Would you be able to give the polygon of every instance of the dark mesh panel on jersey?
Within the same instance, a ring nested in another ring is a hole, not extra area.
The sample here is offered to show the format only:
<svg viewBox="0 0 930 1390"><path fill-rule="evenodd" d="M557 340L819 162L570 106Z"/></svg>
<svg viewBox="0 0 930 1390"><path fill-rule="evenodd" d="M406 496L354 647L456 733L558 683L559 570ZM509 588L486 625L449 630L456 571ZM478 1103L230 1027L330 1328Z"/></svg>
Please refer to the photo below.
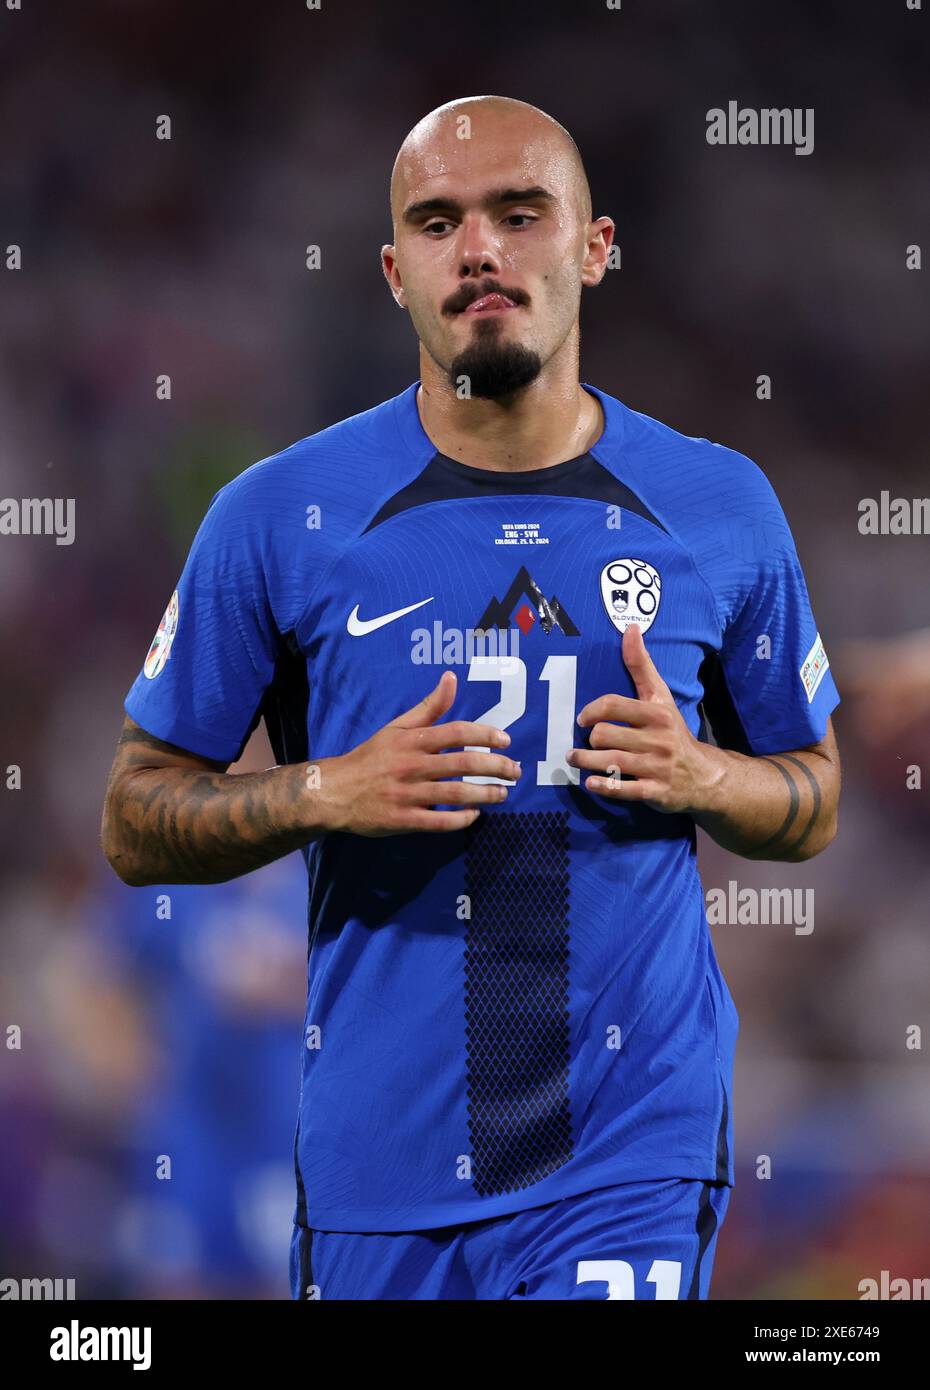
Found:
<svg viewBox="0 0 930 1390"><path fill-rule="evenodd" d="M467 1094L473 1182L478 1195L495 1195L524 1189L553 1173L572 1157L572 1127L569 1094L569 829L567 812L494 812L482 816L466 831L465 890L470 900L470 918L465 940Z"/></svg>

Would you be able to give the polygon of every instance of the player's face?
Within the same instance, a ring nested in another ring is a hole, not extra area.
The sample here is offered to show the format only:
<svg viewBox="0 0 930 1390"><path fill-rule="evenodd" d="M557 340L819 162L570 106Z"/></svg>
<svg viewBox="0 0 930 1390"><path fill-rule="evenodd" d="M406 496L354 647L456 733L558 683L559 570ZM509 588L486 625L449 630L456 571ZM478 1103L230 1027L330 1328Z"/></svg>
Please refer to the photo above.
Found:
<svg viewBox="0 0 930 1390"><path fill-rule="evenodd" d="M408 309L423 347L456 387L467 376L471 396L502 398L532 382L565 341L577 320L589 229L577 205L571 164L549 135L528 136L510 124L475 123L469 140L457 140L454 125L404 161L399 169L395 246L384 250L385 268L397 297Z"/></svg>

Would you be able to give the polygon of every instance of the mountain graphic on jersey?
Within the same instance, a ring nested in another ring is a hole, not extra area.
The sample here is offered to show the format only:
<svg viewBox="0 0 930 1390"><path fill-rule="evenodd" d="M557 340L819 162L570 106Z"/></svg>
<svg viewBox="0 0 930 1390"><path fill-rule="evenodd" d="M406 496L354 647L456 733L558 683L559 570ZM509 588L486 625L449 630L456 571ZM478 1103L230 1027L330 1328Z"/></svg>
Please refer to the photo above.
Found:
<svg viewBox="0 0 930 1390"><path fill-rule="evenodd" d="M581 634L556 597L546 600L541 588L522 565L502 600L492 599L475 627L481 631L488 631L494 626L506 630L515 622L525 637L537 621L548 636L557 625L566 636L576 637ZM514 608L521 596L529 599L532 607L524 603L514 616Z"/></svg>

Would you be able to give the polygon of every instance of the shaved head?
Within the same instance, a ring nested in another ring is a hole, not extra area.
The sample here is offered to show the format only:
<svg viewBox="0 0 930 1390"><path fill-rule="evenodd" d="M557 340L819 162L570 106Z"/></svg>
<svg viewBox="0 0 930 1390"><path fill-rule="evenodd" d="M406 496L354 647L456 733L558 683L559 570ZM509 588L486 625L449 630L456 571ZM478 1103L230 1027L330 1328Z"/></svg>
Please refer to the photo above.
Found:
<svg viewBox="0 0 930 1390"><path fill-rule="evenodd" d="M590 222L592 209L590 190L582 158L573 138L560 123L537 107L514 98L492 95L483 95L458 99L441 105L422 118L409 132L399 149L392 171L390 190L392 220L395 230L407 204L410 187L419 177L436 175L449 168L457 149L464 156L471 142L485 143L490 140L520 150L531 146L537 157L542 154L574 208L580 222Z"/></svg>

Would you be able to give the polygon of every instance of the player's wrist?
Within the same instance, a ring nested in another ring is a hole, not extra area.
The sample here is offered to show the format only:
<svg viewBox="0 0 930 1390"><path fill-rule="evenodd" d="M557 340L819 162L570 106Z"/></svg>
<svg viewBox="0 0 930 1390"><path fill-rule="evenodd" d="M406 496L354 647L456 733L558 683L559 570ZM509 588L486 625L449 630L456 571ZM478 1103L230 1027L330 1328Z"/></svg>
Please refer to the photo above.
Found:
<svg viewBox="0 0 930 1390"><path fill-rule="evenodd" d="M726 811L729 803L728 779L732 764L725 751L695 739L692 752L691 791L688 812L694 819L719 817Z"/></svg>
<svg viewBox="0 0 930 1390"><path fill-rule="evenodd" d="M302 793L300 798L299 813L308 838L348 828L348 810L343 793L343 779L341 775L344 757L336 756L328 758L314 760L301 764L302 780Z"/></svg>

